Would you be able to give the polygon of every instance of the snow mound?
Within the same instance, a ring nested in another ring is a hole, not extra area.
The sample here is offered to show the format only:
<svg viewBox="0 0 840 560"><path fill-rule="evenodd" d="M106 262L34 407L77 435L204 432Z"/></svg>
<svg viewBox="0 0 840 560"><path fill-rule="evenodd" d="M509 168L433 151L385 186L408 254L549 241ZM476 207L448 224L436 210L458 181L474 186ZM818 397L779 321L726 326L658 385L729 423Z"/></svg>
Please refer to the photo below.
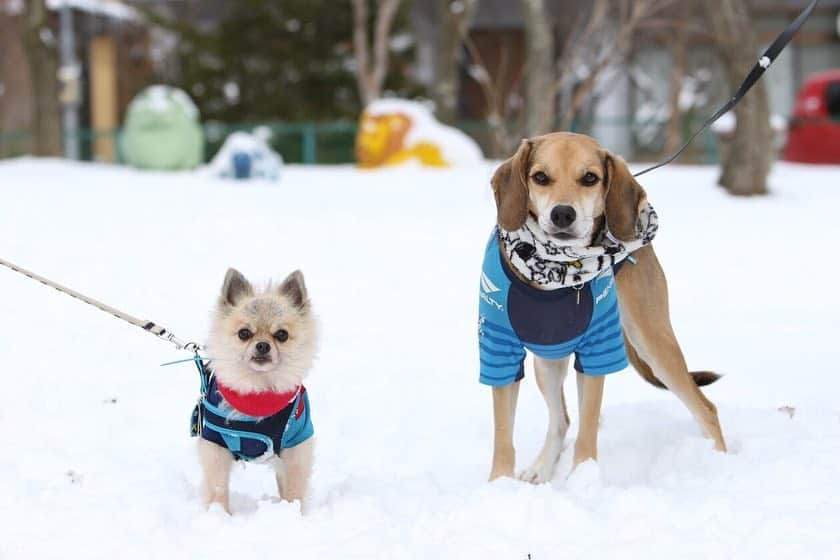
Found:
<svg viewBox="0 0 840 560"><path fill-rule="evenodd" d="M47 0L47 7L52 10L58 10L67 5L77 10L96 15L106 16L114 19L131 20L141 19L139 15L134 9L122 2L115 0Z"/></svg>
<svg viewBox="0 0 840 560"><path fill-rule="evenodd" d="M128 106L121 139L122 150L125 161L131 165L143 169L168 170L193 169L203 161L204 153L204 133L200 123L198 108L183 90L165 85L152 85L139 92Z"/></svg>
<svg viewBox="0 0 840 560"><path fill-rule="evenodd" d="M722 115L718 120L714 122L711 126L712 131L718 134L724 135L733 134L737 125L737 118L734 111L730 110ZM787 119L780 115L774 114L770 116L770 125L774 133L780 133L786 131L787 127Z"/></svg>
<svg viewBox="0 0 840 560"><path fill-rule="evenodd" d="M243 132L235 132L229 135L209 166L210 171L215 175L221 178L246 179L261 179L271 181L275 181L279 178L283 163L282 157L271 149L266 142L260 135Z"/></svg>
<svg viewBox="0 0 840 560"><path fill-rule="evenodd" d="M374 167L415 160L422 164L434 166L451 166L475 164L483 160L481 149L475 141L459 129L445 125L436 120L428 106L419 102L400 99L380 99L369 104L361 115L357 144L357 160L362 167Z"/></svg>
<svg viewBox="0 0 840 560"><path fill-rule="evenodd" d="M199 120L199 110L190 97L181 89L166 85L157 84L149 86L139 93L130 103L127 112L142 110L159 113L164 113L175 110L180 110L191 120Z"/></svg>

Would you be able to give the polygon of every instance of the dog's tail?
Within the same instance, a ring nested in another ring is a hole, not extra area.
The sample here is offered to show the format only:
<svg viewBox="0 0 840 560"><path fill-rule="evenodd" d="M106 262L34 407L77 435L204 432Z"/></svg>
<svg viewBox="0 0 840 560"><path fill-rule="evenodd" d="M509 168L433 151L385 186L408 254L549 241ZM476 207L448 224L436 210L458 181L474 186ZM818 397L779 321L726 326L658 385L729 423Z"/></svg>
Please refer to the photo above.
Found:
<svg viewBox="0 0 840 560"><path fill-rule="evenodd" d="M667 390L665 384L655 376L650 365L643 360L625 335L624 339L627 356L630 362L643 379L652 385L658 388ZM711 384L720 379L721 375L710 371L695 371L690 373L697 386L705 386Z"/></svg>

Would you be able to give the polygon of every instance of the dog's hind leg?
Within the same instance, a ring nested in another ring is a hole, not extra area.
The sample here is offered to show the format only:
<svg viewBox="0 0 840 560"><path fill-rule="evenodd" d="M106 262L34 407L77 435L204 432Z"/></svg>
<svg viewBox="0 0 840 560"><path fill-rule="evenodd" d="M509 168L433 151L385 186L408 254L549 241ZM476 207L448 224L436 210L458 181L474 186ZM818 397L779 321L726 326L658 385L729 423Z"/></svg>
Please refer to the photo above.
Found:
<svg viewBox="0 0 840 560"><path fill-rule="evenodd" d="M544 444L540 452L529 468L520 473L519 478L527 482L538 484L550 481L563 448L563 444L569 425L569 421L563 389L563 384L568 371L569 358L557 360L548 360L534 356L536 382L546 402L548 410L548 426Z"/></svg>
<svg viewBox="0 0 840 560"><path fill-rule="evenodd" d="M670 322L666 279L652 247L647 246L634 253L636 264L626 263L616 276L622 326L628 341L641 359L650 366L656 378L680 399L693 415L707 436L714 441L715 448L722 451L726 449L715 405L704 396L688 369Z"/></svg>
<svg viewBox="0 0 840 560"><path fill-rule="evenodd" d="M202 496L205 506L209 508L211 504L216 503L220 504L226 513L230 513L229 502L229 480L233 457L229 450L199 437L198 442L199 459L203 471Z"/></svg>
<svg viewBox="0 0 840 560"><path fill-rule="evenodd" d="M491 472L489 477L490 481L500 477L513 477L515 467L515 452L513 442L513 434L515 415L520 383L518 381L502 386L496 386L492 387L494 420L494 446Z"/></svg>
<svg viewBox="0 0 840 560"><path fill-rule="evenodd" d="M305 500L308 492L308 488L314 460L314 438L310 437L297 445L283 450L280 456L280 460L275 465L276 477L279 495L283 500L290 501L300 500L302 510L305 509Z"/></svg>

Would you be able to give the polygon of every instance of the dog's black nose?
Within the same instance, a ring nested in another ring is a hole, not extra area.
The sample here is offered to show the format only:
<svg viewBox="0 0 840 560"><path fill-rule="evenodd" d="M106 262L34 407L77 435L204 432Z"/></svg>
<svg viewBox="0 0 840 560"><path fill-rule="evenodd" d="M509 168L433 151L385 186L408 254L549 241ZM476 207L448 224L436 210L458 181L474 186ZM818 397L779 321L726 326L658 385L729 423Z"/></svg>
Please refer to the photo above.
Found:
<svg viewBox="0 0 840 560"><path fill-rule="evenodd" d="M551 211L550 217L553 224L560 228L567 228L576 220L576 212L573 207L564 205L556 205Z"/></svg>
<svg viewBox="0 0 840 560"><path fill-rule="evenodd" d="M264 355L269 353L271 348L270 349L270 345L266 342L262 341L256 344L256 350L260 355Z"/></svg>

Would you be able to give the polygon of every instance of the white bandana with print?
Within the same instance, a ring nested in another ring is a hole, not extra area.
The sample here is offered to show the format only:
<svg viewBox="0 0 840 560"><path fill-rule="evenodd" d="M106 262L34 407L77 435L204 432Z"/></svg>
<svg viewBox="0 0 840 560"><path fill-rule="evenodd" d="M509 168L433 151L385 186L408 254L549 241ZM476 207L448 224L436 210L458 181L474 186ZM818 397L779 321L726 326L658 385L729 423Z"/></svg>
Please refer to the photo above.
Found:
<svg viewBox="0 0 840 560"><path fill-rule="evenodd" d="M618 241L603 228L590 247L575 247L565 246L550 238L530 214L522 227L511 232L499 228L500 243L512 266L527 280L541 289L548 290L582 285L626 258L633 252L650 243L658 232L658 216L651 205L647 204L640 214L636 226L636 239L629 242Z"/></svg>

